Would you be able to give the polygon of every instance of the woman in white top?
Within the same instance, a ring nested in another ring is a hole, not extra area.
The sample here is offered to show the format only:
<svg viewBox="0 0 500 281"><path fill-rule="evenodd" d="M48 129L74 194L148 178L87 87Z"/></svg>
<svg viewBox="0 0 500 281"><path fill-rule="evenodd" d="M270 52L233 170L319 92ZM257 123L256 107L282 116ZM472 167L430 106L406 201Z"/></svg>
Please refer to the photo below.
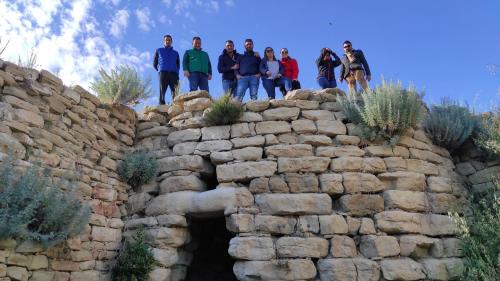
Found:
<svg viewBox="0 0 500 281"><path fill-rule="evenodd" d="M266 47L264 53L264 57L261 61L260 66L260 71L262 75L262 82L265 89L270 100L271 99L275 99L275 88L277 87L284 86L287 92L291 90L291 80L283 75L284 68L281 62L277 60L271 47Z"/></svg>

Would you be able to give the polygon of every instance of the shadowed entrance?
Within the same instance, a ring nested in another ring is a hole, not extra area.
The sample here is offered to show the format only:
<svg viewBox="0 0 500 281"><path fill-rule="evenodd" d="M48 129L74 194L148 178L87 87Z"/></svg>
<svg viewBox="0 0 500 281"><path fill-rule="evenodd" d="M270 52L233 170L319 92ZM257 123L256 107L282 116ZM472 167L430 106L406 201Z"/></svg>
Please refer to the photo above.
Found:
<svg viewBox="0 0 500 281"><path fill-rule="evenodd" d="M186 281L228 281L237 280L233 273L233 269L234 261L228 253L229 242L234 235L226 229L225 218L222 216L214 218L190 218L189 226L189 230L192 236L192 243L186 247L193 253L193 259L187 271Z"/></svg>

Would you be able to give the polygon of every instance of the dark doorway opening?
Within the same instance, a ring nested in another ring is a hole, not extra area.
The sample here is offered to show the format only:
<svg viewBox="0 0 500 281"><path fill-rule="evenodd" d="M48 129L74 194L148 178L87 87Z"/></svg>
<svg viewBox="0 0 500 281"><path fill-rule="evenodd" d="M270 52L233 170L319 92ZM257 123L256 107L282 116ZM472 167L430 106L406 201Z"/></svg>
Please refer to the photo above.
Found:
<svg viewBox="0 0 500 281"><path fill-rule="evenodd" d="M226 229L225 217L221 216L216 218L190 218L189 229L192 237L192 241L188 248L192 248L193 259L187 270L187 275L185 281L237 281L233 271L234 259L228 254L228 250L230 239L235 236Z"/></svg>

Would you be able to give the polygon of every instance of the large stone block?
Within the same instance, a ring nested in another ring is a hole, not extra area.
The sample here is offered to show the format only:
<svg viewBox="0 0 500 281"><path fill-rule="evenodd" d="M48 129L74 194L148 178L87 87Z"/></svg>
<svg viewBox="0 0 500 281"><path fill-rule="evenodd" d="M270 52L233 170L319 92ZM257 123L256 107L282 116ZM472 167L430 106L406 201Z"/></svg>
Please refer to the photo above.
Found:
<svg viewBox="0 0 500 281"><path fill-rule="evenodd" d="M309 157L294 158L290 158L282 157L278 158L278 172L282 173L285 172L312 172L317 173L321 172L326 171L330 163L330 158L325 157L321 157L307 156Z"/></svg>
<svg viewBox="0 0 500 281"><path fill-rule="evenodd" d="M433 213L445 214L449 211L455 206L460 205L460 203L454 195L445 193L427 193L427 197L430 209Z"/></svg>
<svg viewBox="0 0 500 281"><path fill-rule="evenodd" d="M237 259L250 260L263 261L273 259L276 255L274 245L272 238L268 237L252 237L235 237L231 239L229 246L228 252L233 258Z"/></svg>
<svg viewBox="0 0 500 281"><path fill-rule="evenodd" d="M201 129L202 137L202 141L213 140L218 140L229 139L230 135L230 126L215 126L211 127L205 127Z"/></svg>
<svg viewBox="0 0 500 281"><path fill-rule="evenodd" d="M198 143L195 149L194 154L205 156L206 156L213 152L226 151L230 150L232 147L232 143L228 140L213 140L211 141L206 141Z"/></svg>
<svg viewBox="0 0 500 281"><path fill-rule="evenodd" d="M343 216L335 214L330 215L320 216L319 215L320 232L322 235L343 234L347 234L348 232L348 226Z"/></svg>
<svg viewBox="0 0 500 281"><path fill-rule="evenodd" d="M269 158L269 156L282 157L296 157L313 156L313 153L312 146L308 144L301 144L285 145L279 144L281 145L275 145L269 146L265 148L265 153Z"/></svg>
<svg viewBox="0 0 500 281"><path fill-rule="evenodd" d="M333 195L342 194L344 191L344 187L342 183L343 179L342 175L338 174L330 173L326 173L328 174L320 174L319 177L319 181L321 192L328 193L326 194Z"/></svg>
<svg viewBox="0 0 500 281"><path fill-rule="evenodd" d="M255 227L257 231L266 233L277 234L291 234L294 232L297 221L295 218L291 217L272 216L266 215L255 215Z"/></svg>
<svg viewBox="0 0 500 281"><path fill-rule="evenodd" d="M302 257L305 258L307 257L312 258L320 258L325 257L328 253L328 240L318 237L300 238L302 237L280 237L276 242L276 247L277 253L279 257L290 258Z"/></svg>
<svg viewBox="0 0 500 281"><path fill-rule="evenodd" d="M330 214L332 210L332 202L330 196L326 194L260 194L255 196L255 200L262 213L262 214L275 215L303 215L326 214Z"/></svg>
<svg viewBox="0 0 500 281"><path fill-rule="evenodd" d="M256 123L256 127L255 129L257 134L271 134L290 133L291 131L291 126L288 122L284 121L263 121L265 122L260 122Z"/></svg>
<svg viewBox="0 0 500 281"><path fill-rule="evenodd" d="M268 177L274 175L277 169L277 165L276 162L266 161L262 161L258 162L247 162L230 164L218 165L216 169L217 177L218 181L220 182L243 181L247 181L253 178L262 177Z"/></svg>
<svg viewBox="0 0 500 281"><path fill-rule="evenodd" d="M331 160L331 164L330 169L336 172L355 172L362 171L363 167L363 158L359 157L355 157L345 156L346 157L342 157L336 158Z"/></svg>
<svg viewBox="0 0 500 281"><path fill-rule="evenodd" d="M179 259L179 255L177 249L173 248L167 248L161 249L157 248L153 248L152 251L154 257L156 262L160 265L167 267L169 267L177 263Z"/></svg>
<svg viewBox="0 0 500 281"><path fill-rule="evenodd" d="M356 146L350 145L344 145L342 146L330 146L318 147L316 150L316 156L332 157L341 157L350 156L357 157L364 156L365 152Z"/></svg>
<svg viewBox="0 0 500 281"><path fill-rule="evenodd" d="M269 101L265 100L249 100L245 105L247 109L256 112L260 112L265 110L270 107L268 106L270 105Z"/></svg>
<svg viewBox="0 0 500 281"><path fill-rule="evenodd" d="M342 174L343 180L343 184L346 193L375 193L384 190L384 186L380 180L374 175L365 173L357 173L347 172Z"/></svg>
<svg viewBox="0 0 500 281"><path fill-rule="evenodd" d="M306 173L308 174L289 173L285 174L285 178L291 193L298 193L317 192L319 191L318 184L318 179L315 174Z"/></svg>
<svg viewBox="0 0 500 281"><path fill-rule="evenodd" d="M407 281L416 280L421 280L426 278L423 268L421 264L411 259L407 258L403 258L399 259L385 259L380 262L383 277L387 280L409 280Z"/></svg>
<svg viewBox="0 0 500 281"><path fill-rule="evenodd" d="M450 178L444 177L428 177L427 180L428 190L432 192L439 193L452 193L452 182Z"/></svg>
<svg viewBox="0 0 500 281"><path fill-rule="evenodd" d="M438 166L432 163L423 160L417 159L407 159L407 167L408 171L412 172L421 173L427 175L431 175L436 176L440 173L439 172Z"/></svg>
<svg viewBox="0 0 500 281"><path fill-rule="evenodd" d="M231 141L233 144L234 148L240 148L250 146L261 146L265 144L265 138L262 136L252 136L254 137L242 138L235 138L231 139Z"/></svg>
<svg viewBox="0 0 500 281"><path fill-rule="evenodd" d="M202 134L200 129L185 129L187 130L183 130L172 132L168 135L167 140L169 146L173 146L179 143L191 141L198 141L200 138Z"/></svg>
<svg viewBox="0 0 500 281"><path fill-rule="evenodd" d="M160 227L158 228L147 229L146 232L147 241L152 243L156 247L160 248L173 247L179 247L190 241L190 236L187 228L176 227L172 228L168 227Z"/></svg>
<svg viewBox="0 0 500 281"><path fill-rule="evenodd" d="M392 236L382 236L370 235L366 235L361 237L360 250L363 256L368 258L381 257L387 257L396 256L400 254L400 247L396 238Z"/></svg>
<svg viewBox="0 0 500 281"><path fill-rule="evenodd" d="M256 261L237 261L233 267L233 271L238 279L241 281L254 281L259 280L266 281L279 280L283 281L306 280L312 280L316 275L316 269L313 262L311 260L301 259L290 259L288 260Z"/></svg>
<svg viewBox="0 0 500 281"><path fill-rule="evenodd" d="M316 120L317 130L319 134L324 134L328 136L333 137L337 135L345 135L347 131L346 127L341 121L323 120L318 120L317 122Z"/></svg>
<svg viewBox="0 0 500 281"><path fill-rule="evenodd" d="M380 267L377 262L361 258L340 258L338 259L323 259L318 261L318 270L320 281L378 281L380 278Z"/></svg>
<svg viewBox="0 0 500 281"><path fill-rule="evenodd" d="M325 135L300 135L298 139L298 142L304 144L309 144L315 146L324 146L331 145L333 140L329 137Z"/></svg>
<svg viewBox="0 0 500 281"><path fill-rule="evenodd" d="M306 119L302 119L298 120L292 121L292 129L298 134L311 133L315 133L317 130L316 126L314 122L314 121Z"/></svg>
<svg viewBox="0 0 500 281"><path fill-rule="evenodd" d="M15 157L19 159L23 159L25 157L26 153L26 148L15 138L8 134L0 132L0 152L7 154L12 152Z"/></svg>
<svg viewBox="0 0 500 281"><path fill-rule="evenodd" d="M258 161L262 159L263 152L263 148L259 147L246 147L244 148L232 150L232 154L234 159L236 160L251 161Z"/></svg>
<svg viewBox="0 0 500 281"><path fill-rule="evenodd" d="M233 214L228 217L226 217L226 228L230 231L234 233L240 233L251 232L255 230L256 228L255 220L253 215L249 214Z"/></svg>
<svg viewBox="0 0 500 281"><path fill-rule="evenodd" d="M383 195L386 209L400 209L405 211L414 212L421 212L426 211L427 207L426 200L426 196L424 192L405 191L399 190L386 190Z"/></svg>
<svg viewBox="0 0 500 281"><path fill-rule="evenodd" d="M334 116L333 112L332 112L328 110L303 110L302 113L302 117L304 117L304 118L316 121L317 120L335 120L335 116Z"/></svg>
<svg viewBox="0 0 500 281"><path fill-rule="evenodd" d="M339 205L342 210L350 215L355 216L363 216L375 214L384 210L384 200L381 196L377 195L361 194L354 194L350 195L343 195L339 200Z"/></svg>
<svg viewBox="0 0 500 281"><path fill-rule="evenodd" d="M170 281L171 279L171 269L167 268L162 268L158 267L154 269L153 269L149 275L149 281Z"/></svg>
<svg viewBox="0 0 500 281"><path fill-rule="evenodd" d="M194 175L190 175L186 176L171 176L166 178L161 182L160 187L160 193L168 193L178 191L187 190L198 191L202 191L206 190L206 186L205 182L198 177Z"/></svg>
<svg viewBox="0 0 500 281"><path fill-rule="evenodd" d="M300 109L295 107L278 107L280 108L275 108L266 110L262 112L263 119L266 121L275 121L279 120L288 121L296 120L297 119L300 112Z"/></svg>
<svg viewBox="0 0 500 281"><path fill-rule="evenodd" d="M347 236L338 235L334 235L332 239L331 240L331 248L330 252L333 257L340 258L344 258L355 257L357 254L356 245L354 241L351 237Z"/></svg>
<svg viewBox="0 0 500 281"><path fill-rule="evenodd" d="M421 214L405 212L403 211L385 211L375 215L376 224L378 228L382 231L390 234L409 233L421 233L422 229L421 224Z"/></svg>
<svg viewBox="0 0 500 281"><path fill-rule="evenodd" d="M93 241L106 242L120 242L122 237L120 229L116 229L103 227L94 226L92 227L92 231L91 233Z"/></svg>
<svg viewBox="0 0 500 281"><path fill-rule="evenodd" d="M378 177L384 184L386 187L386 189L405 190L410 191L425 191L425 175L421 173L398 171L396 172L391 172L379 174Z"/></svg>
<svg viewBox="0 0 500 281"><path fill-rule="evenodd" d="M158 160L158 172L161 173L174 171L181 170L187 170L195 172L199 172L203 174L213 174L213 166L205 159L198 155L183 155L181 156L174 156L163 158Z"/></svg>
<svg viewBox="0 0 500 281"><path fill-rule="evenodd" d="M28 124L28 125L39 128L43 128L44 124L44 120L40 114L22 109L18 108L13 110L13 120Z"/></svg>
<svg viewBox="0 0 500 281"><path fill-rule="evenodd" d="M429 237L421 235L403 235L399 237L400 248L401 252L401 256L406 256L414 258L420 258L428 256L430 248L435 244L438 239L429 238Z"/></svg>
<svg viewBox="0 0 500 281"><path fill-rule="evenodd" d="M206 109L211 106L213 102L212 101L210 98L197 98L184 102L184 110L189 112L194 111L202 111Z"/></svg>

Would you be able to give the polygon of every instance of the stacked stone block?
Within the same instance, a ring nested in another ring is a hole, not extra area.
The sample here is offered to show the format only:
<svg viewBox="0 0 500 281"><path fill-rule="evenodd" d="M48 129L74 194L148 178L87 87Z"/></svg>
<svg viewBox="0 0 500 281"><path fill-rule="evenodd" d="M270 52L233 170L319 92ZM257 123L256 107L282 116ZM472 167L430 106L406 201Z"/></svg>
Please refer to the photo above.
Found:
<svg viewBox="0 0 500 281"><path fill-rule="evenodd" d="M346 123L336 101L339 90L308 91L297 90L288 94L285 100L252 101L245 104L245 113L234 125L205 127L202 121L203 112L208 106L206 92L192 92L176 99L183 102L183 110L176 102L166 110L153 109L149 111L165 117L164 122L150 121L146 115L138 125L140 139L135 148L150 148L159 160L160 169L157 181L144 186L130 196L128 225L148 227L151 239L171 241L155 244L155 255L160 264L151 280L182 280L192 257L191 239L187 230L190 216L225 216L227 229L236 234L228 246L228 252L236 261L233 269L239 280L455 280L463 268L460 243L455 237L456 229L446 212L453 206L460 203L465 191L448 152L432 144L421 129L411 130L393 147L378 143L362 142L355 125ZM175 113L185 119L170 119L174 107ZM187 103L195 112L186 111Z"/></svg>
<svg viewBox="0 0 500 281"><path fill-rule="evenodd" d="M4 159L10 151L18 160L16 165L25 166L37 162L44 166L50 167L53 180L73 179L78 196L89 204L92 210L91 219L83 234L56 247L45 249L39 244L31 242L20 243L13 240L0 241L0 280L5 281L43 281L51 280L58 281L91 281L108 280L111 263L121 245L123 222L121 218L126 215L124 205L128 197L128 186L119 180L116 171L117 164L122 159L124 151L133 145L135 137L136 114L128 108L105 106L94 96L79 86L68 87L63 85L62 80L45 70L26 69L8 62L0 61L0 158Z"/></svg>

